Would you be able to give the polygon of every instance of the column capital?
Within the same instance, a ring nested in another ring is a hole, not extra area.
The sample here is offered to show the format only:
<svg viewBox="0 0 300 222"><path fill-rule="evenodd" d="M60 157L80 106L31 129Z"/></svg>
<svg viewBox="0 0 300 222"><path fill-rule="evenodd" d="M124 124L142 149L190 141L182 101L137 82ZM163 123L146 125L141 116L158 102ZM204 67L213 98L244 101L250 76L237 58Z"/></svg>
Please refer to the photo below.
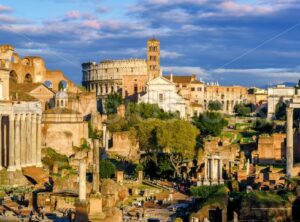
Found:
<svg viewBox="0 0 300 222"><path fill-rule="evenodd" d="M21 118L21 114L15 114L14 120L19 121Z"/></svg>
<svg viewBox="0 0 300 222"><path fill-rule="evenodd" d="M286 110L288 114L293 114L293 112L294 108L290 107L287 107Z"/></svg>

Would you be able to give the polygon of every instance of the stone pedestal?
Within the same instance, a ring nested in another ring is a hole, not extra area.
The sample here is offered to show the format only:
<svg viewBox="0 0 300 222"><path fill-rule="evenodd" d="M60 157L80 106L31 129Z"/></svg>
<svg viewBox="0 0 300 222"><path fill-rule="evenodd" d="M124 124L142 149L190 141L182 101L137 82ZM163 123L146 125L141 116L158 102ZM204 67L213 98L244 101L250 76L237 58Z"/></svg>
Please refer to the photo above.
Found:
<svg viewBox="0 0 300 222"><path fill-rule="evenodd" d="M142 183L143 181L143 171L138 171L138 183Z"/></svg>
<svg viewBox="0 0 300 222"><path fill-rule="evenodd" d="M86 201L78 201L75 205L75 217L74 222L87 222L89 221L88 216L88 205Z"/></svg>
<svg viewBox="0 0 300 222"><path fill-rule="evenodd" d="M89 215L96 215L102 213L102 199L101 197L97 198L96 197L92 197L91 199L90 197L89 206Z"/></svg>
<svg viewBox="0 0 300 222"><path fill-rule="evenodd" d="M124 172L122 171L117 171L116 177L117 183L123 183L124 176Z"/></svg>

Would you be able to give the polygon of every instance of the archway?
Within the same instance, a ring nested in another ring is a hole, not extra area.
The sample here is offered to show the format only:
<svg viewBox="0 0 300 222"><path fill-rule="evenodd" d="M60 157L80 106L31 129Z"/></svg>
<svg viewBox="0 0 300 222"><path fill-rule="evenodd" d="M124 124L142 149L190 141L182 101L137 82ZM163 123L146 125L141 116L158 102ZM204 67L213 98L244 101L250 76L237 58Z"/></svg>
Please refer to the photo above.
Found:
<svg viewBox="0 0 300 222"><path fill-rule="evenodd" d="M67 86L67 81L63 80L61 80L58 85L58 89L61 90L66 91L68 84Z"/></svg>
<svg viewBox="0 0 300 222"><path fill-rule="evenodd" d="M32 83L32 78L31 74L27 73L25 76L24 81L24 83Z"/></svg>
<svg viewBox="0 0 300 222"><path fill-rule="evenodd" d="M15 85L18 81L18 77L15 71L13 69L10 73L9 78L9 82L11 83L15 83Z"/></svg>

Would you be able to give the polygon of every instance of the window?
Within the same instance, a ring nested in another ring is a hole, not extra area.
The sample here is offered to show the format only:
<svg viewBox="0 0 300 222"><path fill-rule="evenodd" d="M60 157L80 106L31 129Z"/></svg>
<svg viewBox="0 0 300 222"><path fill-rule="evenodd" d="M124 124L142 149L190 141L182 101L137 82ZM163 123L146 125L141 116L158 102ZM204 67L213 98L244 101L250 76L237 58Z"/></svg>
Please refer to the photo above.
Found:
<svg viewBox="0 0 300 222"><path fill-rule="evenodd" d="M159 95L159 102L163 102L164 98L164 96L161 92Z"/></svg>
<svg viewBox="0 0 300 222"><path fill-rule="evenodd" d="M105 73L109 72L108 71L108 69L105 69Z"/></svg>
<svg viewBox="0 0 300 222"><path fill-rule="evenodd" d="M138 85L136 84L134 84L134 93L137 94L138 92Z"/></svg>
<svg viewBox="0 0 300 222"><path fill-rule="evenodd" d="M202 91L202 89L203 88L199 87L198 86L197 91Z"/></svg>
<svg viewBox="0 0 300 222"><path fill-rule="evenodd" d="M192 86L191 91L195 91L195 88L193 87Z"/></svg>

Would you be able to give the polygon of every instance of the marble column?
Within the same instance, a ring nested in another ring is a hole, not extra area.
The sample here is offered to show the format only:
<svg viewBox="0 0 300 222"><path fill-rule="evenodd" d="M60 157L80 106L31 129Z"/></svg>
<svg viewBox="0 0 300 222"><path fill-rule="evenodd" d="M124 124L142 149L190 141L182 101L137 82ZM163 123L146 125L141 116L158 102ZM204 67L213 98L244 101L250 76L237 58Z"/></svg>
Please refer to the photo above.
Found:
<svg viewBox="0 0 300 222"><path fill-rule="evenodd" d="M222 170L223 166L222 159L219 159L219 178L217 179L222 180L223 178L223 168Z"/></svg>
<svg viewBox="0 0 300 222"><path fill-rule="evenodd" d="M41 136L42 138L41 129L41 125L42 119L41 115L37 115L37 126L36 143L36 162L37 167L42 167L42 163L41 161L42 157L41 150Z"/></svg>
<svg viewBox="0 0 300 222"><path fill-rule="evenodd" d="M83 161L81 161L79 165L79 200L81 201L85 201L86 199L86 163Z"/></svg>
<svg viewBox="0 0 300 222"><path fill-rule="evenodd" d="M102 130L103 132L103 137L102 135L103 139L103 145L105 149L106 151L107 149L106 145L107 145L106 141L107 133L107 128L106 124L103 124Z"/></svg>
<svg viewBox="0 0 300 222"><path fill-rule="evenodd" d="M2 142L2 116L0 113L0 170L4 169L3 168L3 159L4 159L2 155L3 154L2 149L3 151Z"/></svg>
<svg viewBox="0 0 300 222"><path fill-rule="evenodd" d="M37 125L36 127L37 121L37 115L35 114L34 113L31 117L31 128L32 132L31 137L32 138L31 143L32 144L31 147L32 163L33 166L36 166L37 160L37 152L36 154L37 150Z"/></svg>
<svg viewBox="0 0 300 222"><path fill-rule="evenodd" d="M205 170L204 179L208 179L209 178L208 175L208 160L209 159L205 158Z"/></svg>
<svg viewBox="0 0 300 222"><path fill-rule="evenodd" d="M99 178L100 174L99 163L99 141L98 139L94 139L93 144L93 176L93 192L98 193L99 191Z"/></svg>
<svg viewBox="0 0 300 222"><path fill-rule="evenodd" d="M14 139L14 132L15 134L14 127L14 115L10 115L9 118L9 150L8 171L15 171L15 149L14 144L15 146Z"/></svg>
<svg viewBox="0 0 300 222"><path fill-rule="evenodd" d="M20 162L21 154L21 149L20 144L21 146L20 135L20 122L21 118L20 114L16 114L15 119L15 138L14 136L15 144L15 165L17 170L20 170L21 168Z"/></svg>
<svg viewBox="0 0 300 222"><path fill-rule="evenodd" d="M31 130L32 132L31 127L31 114L28 114L26 117L26 166L32 166L32 160L31 156L32 158L31 147Z"/></svg>
<svg viewBox="0 0 300 222"><path fill-rule="evenodd" d="M26 114L22 114L21 117L21 149L20 147L21 153L21 167L27 166L26 165Z"/></svg>
<svg viewBox="0 0 300 222"><path fill-rule="evenodd" d="M215 160L213 157L211 160L211 179L215 179Z"/></svg>
<svg viewBox="0 0 300 222"><path fill-rule="evenodd" d="M7 126L5 123L3 126L3 156L4 154L3 162L3 166L6 167L8 166L8 162L7 157L8 153L7 140Z"/></svg>
<svg viewBox="0 0 300 222"><path fill-rule="evenodd" d="M291 177L291 175L293 167L293 130L293 108L289 108L291 107L287 108L287 140L286 157L286 173L288 177Z"/></svg>

